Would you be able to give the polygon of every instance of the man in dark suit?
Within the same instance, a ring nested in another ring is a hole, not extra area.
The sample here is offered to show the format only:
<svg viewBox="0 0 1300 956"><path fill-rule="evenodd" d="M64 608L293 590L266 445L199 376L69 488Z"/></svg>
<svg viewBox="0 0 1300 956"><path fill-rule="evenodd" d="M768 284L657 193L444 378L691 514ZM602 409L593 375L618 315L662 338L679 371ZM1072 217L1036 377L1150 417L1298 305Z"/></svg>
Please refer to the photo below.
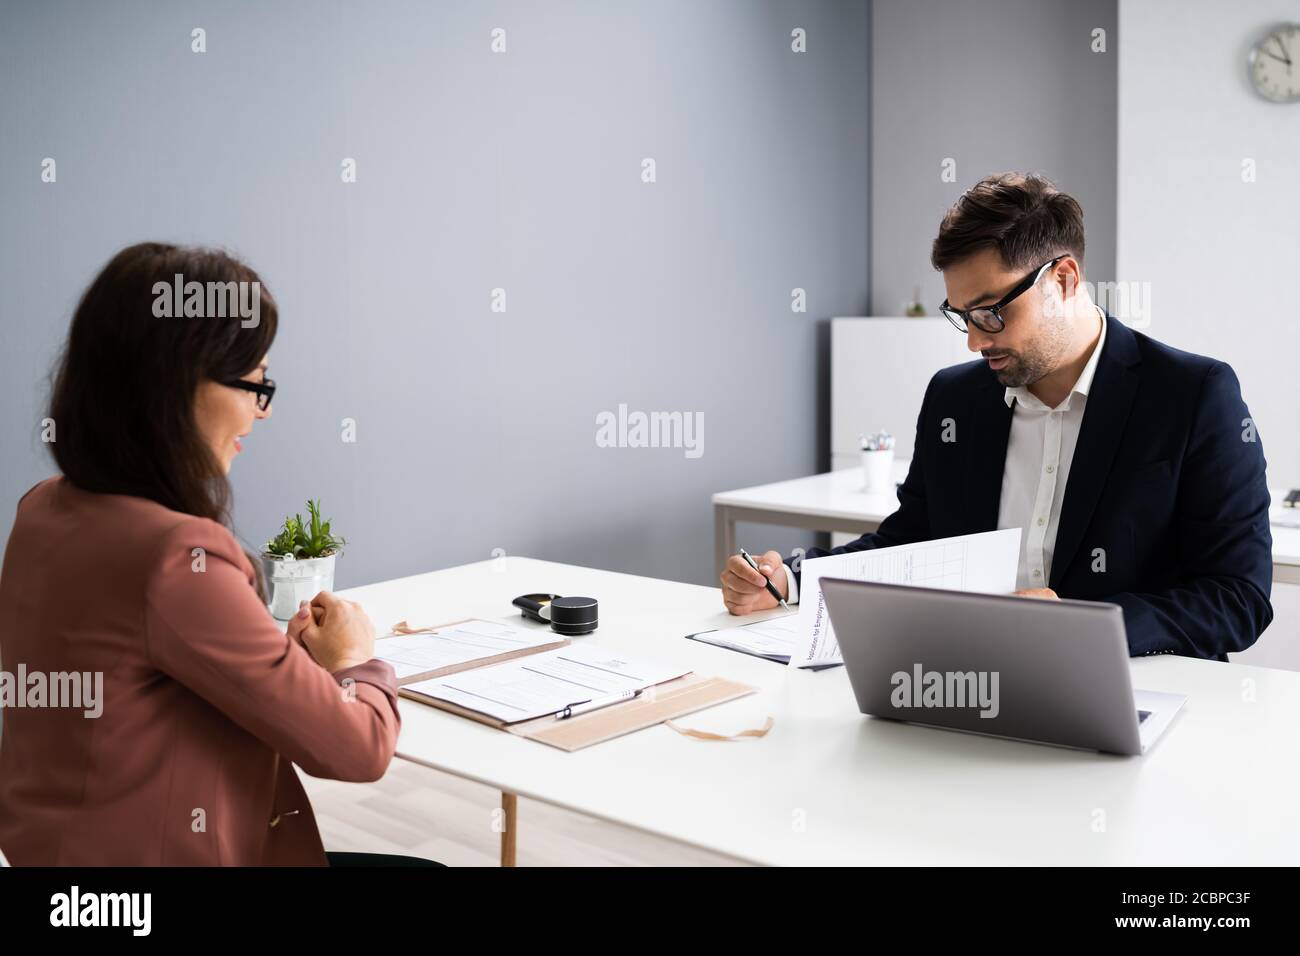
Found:
<svg viewBox="0 0 1300 956"><path fill-rule="evenodd" d="M1084 223L1079 203L1040 177L1006 174L987 178L963 195L945 216L933 246L932 265L943 273L948 298L942 311L983 358L933 375L923 399L909 473L898 493L900 507L873 532L833 550L810 549L805 559L1018 526L1023 532L1016 594L1043 599L1069 598L1110 602L1122 607L1131 655L1170 653L1221 660L1252 645L1271 620L1272 551L1264 454L1234 372L1226 363L1174 349L1125 326L1094 305L1083 281ZM734 615L775 606L764 577L791 600L798 600L798 564L770 550L759 559L761 575L736 556L722 570L724 601Z"/></svg>

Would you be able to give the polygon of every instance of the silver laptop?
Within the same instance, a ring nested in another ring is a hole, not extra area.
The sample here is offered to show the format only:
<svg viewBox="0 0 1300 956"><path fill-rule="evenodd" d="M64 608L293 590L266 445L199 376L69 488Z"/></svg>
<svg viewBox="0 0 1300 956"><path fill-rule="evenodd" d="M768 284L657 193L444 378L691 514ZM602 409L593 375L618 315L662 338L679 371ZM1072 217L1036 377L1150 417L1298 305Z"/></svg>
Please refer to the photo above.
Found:
<svg viewBox="0 0 1300 956"><path fill-rule="evenodd" d="M827 578L820 584L858 706L864 714L963 731L1119 754L1144 754L1171 723L1187 698L1182 695L1132 690L1123 613L1118 605L1072 600L1054 601Z"/></svg>

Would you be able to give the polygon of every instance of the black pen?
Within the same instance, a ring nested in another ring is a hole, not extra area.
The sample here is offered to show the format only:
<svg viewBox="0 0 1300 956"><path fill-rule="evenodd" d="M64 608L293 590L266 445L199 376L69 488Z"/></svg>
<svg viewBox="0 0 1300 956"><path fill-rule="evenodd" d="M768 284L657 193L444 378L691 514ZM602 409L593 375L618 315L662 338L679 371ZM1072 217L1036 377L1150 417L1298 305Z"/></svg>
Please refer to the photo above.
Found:
<svg viewBox="0 0 1300 956"><path fill-rule="evenodd" d="M771 595L776 598L782 608L789 611L788 605L776 587L772 584L771 580L765 577L766 588ZM739 552L752 569L762 574L753 558L742 547Z"/></svg>

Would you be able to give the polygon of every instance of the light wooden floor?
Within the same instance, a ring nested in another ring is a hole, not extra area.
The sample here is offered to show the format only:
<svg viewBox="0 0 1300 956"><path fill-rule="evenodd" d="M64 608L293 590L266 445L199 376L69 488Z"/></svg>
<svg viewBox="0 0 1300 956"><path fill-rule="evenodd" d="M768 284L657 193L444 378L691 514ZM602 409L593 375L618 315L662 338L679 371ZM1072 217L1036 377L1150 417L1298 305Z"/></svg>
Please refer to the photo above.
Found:
<svg viewBox="0 0 1300 956"><path fill-rule="evenodd" d="M425 857L452 866L497 866L500 852L500 793L491 788L394 758L384 778L376 783L360 784L318 780L299 771L317 817L325 846L327 850L393 853ZM733 866L735 860L523 798L518 801L517 853L519 866Z"/></svg>

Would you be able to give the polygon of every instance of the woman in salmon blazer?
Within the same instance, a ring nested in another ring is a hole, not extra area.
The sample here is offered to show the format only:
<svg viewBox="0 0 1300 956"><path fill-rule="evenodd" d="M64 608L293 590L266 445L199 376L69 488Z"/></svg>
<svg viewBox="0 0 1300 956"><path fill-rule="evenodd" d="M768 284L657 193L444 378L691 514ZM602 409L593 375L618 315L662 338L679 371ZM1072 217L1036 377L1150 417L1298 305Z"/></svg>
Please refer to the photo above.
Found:
<svg viewBox="0 0 1300 956"><path fill-rule="evenodd" d="M267 356L278 327L276 305L252 270L224 252L144 242L117 253L86 291L76 311L54 380L49 445L61 474L38 483L21 498L0 573L0 664L6 672L102 674L100 713L69 707L5 707L0 745L0 848L13 865L325 865L327 861L311 806L291 764L321 778L370 782L382 776L393 755L400 726L392 667L373 658L374 627L359 606L323 592L282 631L263 604L260 565L243 550L230 530L231 489L226 476L255 422L269 417L274 384L267 376ZM196 308L175 310L163 297L193 281L219 296L238 289L256 309L214 309L210 291Z"/></svg>

